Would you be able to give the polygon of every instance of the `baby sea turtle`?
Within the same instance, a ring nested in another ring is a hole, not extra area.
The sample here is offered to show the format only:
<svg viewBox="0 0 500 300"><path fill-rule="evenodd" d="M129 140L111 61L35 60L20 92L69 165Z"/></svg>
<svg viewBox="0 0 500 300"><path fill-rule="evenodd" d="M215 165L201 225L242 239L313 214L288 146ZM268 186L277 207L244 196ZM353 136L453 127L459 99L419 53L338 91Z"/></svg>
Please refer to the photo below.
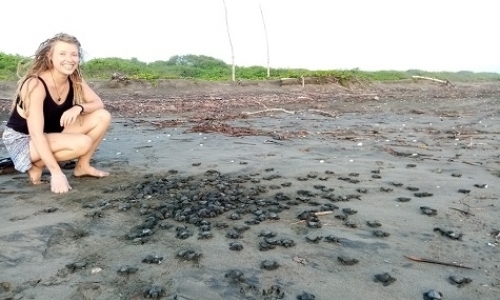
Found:
<svg viewBox="0 0 500 300"><path fill-rule="evenodd" d="M229 249L233 251L241 251L243 249L243 245L239 242L231 242L229 245Z"/></svg>
<svg viewBox="0 0 500 300"><path fill-rule="evenodd" d="M306 236L306 240L307 242L316 244L320 242L323 238L322 236Z"/></svg>
<svg viewBox="0 0 500 300"><path fill-rule="evenodd" d="M442 299L442 293L434 290L430 290L423 294L423 296L424 300L438 300Z"/></svg>
<svg viewBox="0 0 500 300"><path fill-rule="evenodd" d="M279 243L281 246L287 248L292 247L296 245L294 241L295 240L284 238L280 240Z"/></svg>
<svg viewBox="0 0 500 300"><path fill-rule="evenodd" d="M137 272L138 270L138 268L127 265L124 265L118 269L117 273L123 275L133 274Z"/></svg>
<svg viewBox="0 0 500 300"><path fill-rule="evenodd" d="M357 259L344 256L338 256L338 260L341 264L351 266L356 264L359 263L359 260Z"/></svg>
<svg viewBox="0 0 500 300"><path fill-rule="evenodd" d="M420 209L421 210L423 214L430 216L434 216L437 215L437 210L429 207L427 206L421 206Z"/></svg>
<svg viewBox="0 0 500 300"><path fill-rule="evenodd" d="M459 193L468 194L472 191L471 190L462 188L458 189L458 191Z"/></svg>
<svg viewBox="0 0 500 300"><path fill-rule="evenodd" d="M417 192L413 194L415 195L414 196L418 198L430 197L434 195L432 193L424 192Z"/></svg>
<svg viewBox="0 0 500 300"><path fill-rule="evenodd" d="M142 260L143 263L156 264L161 264L163 257L149 254Z"/></svg>
<svg viewBox="0 0 500 300"><path fill-rule="evenodd" d="M264 295L264 299L284 299L285 294L281 287L278 285L272 285L271 287L267 289L263 289L262 294L263 297Z"/></svg>
<svg viewBox="0 0 500 300"><path fill-rule="evenodd" d="M415 192L419 190L419 188L417 187L409 186L408 185L407 190Z"/></svg>
<svg viewBox="0 0 500 300"><path fill-rule="evenodd" d="M278 268L279 268L279 264L275 261L267 260L265 260L261 262L261 268L267 270L274 270Z"/></svg>
<svg viewBox="0 0 500 300"><path fill-rule="evenodd" d="M268 243L265 241L260 241L259 244L259 251L265 251L270 250L275 248L277 246Z"/></svg>
<svg viewBox="0 0 500 300"><path fill-rule="evenodd" d="M292 182L285 182L280 185L283 187L290 187L292 184Z"/></svg>
<svg viewBox="0 0 500 300"><path fill-rule="evenodd" d="M342 211L344 214L349 215L353 215L357 213L357 211L353 209L349 208L343 208Z"/></svg>
<svg viewBox="0 0 500 300"><path fill-rule="evenodd" d="M379 237L386 237L390 236L390 234L381 230L374 230L373 233L374 236Z"/></svg>
<svg viewBox="0 0 500 300"><path fill-rule="evenodd" d="M380 282L384 285L382 286L387 286L391 284L397 280L396 278L392 277L389 273L385 272L386 273L376 274L374 277L374 281L376 282Z"/></svg>
<svg viewBox="0 0 500 300"><path fill-rule="evenodd" d="M227 278L235 282L245 282L244 275L244 273L243 272L239 270L234 269L232 270L231 270L225 274L225 278Z"/></svg>
<svg viewBox="0 0 500 300"><path fill-rule="evenodd" d="M163 287L156 285L154 285L145 289L143 294L144 298L151 299L158 299L164 296L165 291Z"/></svg>
<svg viewBox="0 0 500 300"><path fill-rule="evenodd" d="M452 173L451 176L454 177L458 178L462 177L462 174L458 173Z"/></svg>
<svg viewBox="0 0 500 300"><path fill-rule="evenodd" d="M277 235L277 233L269 230L262 230L259 234L260 237L267 237L271 238L272 237L276 237Z"/></svg>
<svg viewBox="0 0 500 300"><path fill-rule="evenodd" d="M213 237L213 235L211 231L201 231L199 234L198 239L209 239Z"/></svg>
<svg viewBox="0 0 500 300"><path fill-rule="evenodd" d="M340 243L340 238L337 237L333 235L329 235L324 238L325 243L326 242L333 243Z"/></svg>
<svg viewBox="0 0 500 300"><path fill-rule="evenodd" d="M474 187L479 188L487 188L487 184L474 184Z"/></svg>
<svg viewBox="0 0 500 300"><path fill-rule="evenodd" d="M239 239L241 237L239 232L233 229L234 230L231 230L226 233L226 237L232 239Z"/></svg>
<svg viewBox="0 0 500 300"><path fill-rule="evenodd" d="M400 197L396 198L396 201L401 202L407 202L411 201L411 198L407 197Z"/></svg>
<svg viewBox="0 0 500 300"><path fill-rule="evenodd" d="M191 249L187 249L189 250L182 250L177 253L176 257L183 260L192 261L197 261L202 255L201 253Z"/></svg>
<svg viewBox="0 0 500 300"><path fill-rule="evenodd" d="M451 283L455 285L460 288L467 284L471 283L472 281L472 279L464 277L455 276L451 276L449 277L450 283Z"/></svg>
<svg viewBox="0 0 500 300"><path fill-rule="evenodd" d="M365 223L370 227L374 228L381 227L382 225L379 221L375 220L370 220Z"/></svg>
<svg viewBox="0 0 500 300"><path fill-rule="evenodd" d="M349 228L358 228L358 223L356 221L350 220L345 220L343 224L345 224L343 225Z"/></svg>
<svg viewBox="0 0 500 300"><path fill-rule="evenodd" d="M463 233L457 233L451 230L445 230L441 228L437 227L433 229L435 230L433 231L438 232L443 236L446 236L451 239L456 240L461 240L463 236Z"/></svg>
<svg viewBox="0 0 500 300"><path fill-rule="evenodd" d="M88 264L85 262L72 262L74 263L67 264L65 267L69 269L71 272L75 272L77 270L85 268L85 266Z"/></svg>

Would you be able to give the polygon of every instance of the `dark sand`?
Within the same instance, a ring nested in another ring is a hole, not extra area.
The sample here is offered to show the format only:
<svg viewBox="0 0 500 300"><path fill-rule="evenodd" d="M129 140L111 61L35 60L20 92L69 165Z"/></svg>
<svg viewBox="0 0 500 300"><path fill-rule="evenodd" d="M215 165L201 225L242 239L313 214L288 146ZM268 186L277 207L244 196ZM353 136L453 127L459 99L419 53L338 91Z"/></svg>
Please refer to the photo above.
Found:
<svg viewBox="0 0 500 300"><path fill-rule="evenodd" d="M69 179L74 191L63 195L51 194L48 185L28 186L25 174L9 173L0 175L0 299L142 299L144 290L154 285L162 287L162 299L277 299L277 291L263 297L262 291L278 285L285 299L295 299L304 292L314 294L317 299L423 299L423 293L433 289L442 293L444 299L500 299L499 209L500 145L499 83L462 84L452 88L430 83L402 83L346 88L335 86L277 87L246 87L174 81L153 88L134 83L126 87L111 88L102 82L94 85L115 117L110 130L95 156L95 164L113 173L108 179ZM203 218L210 223L212 239L198 239L199 226L180 219L191 214L186 208L216 200L236 207L214 218ZM259 251L260 232L265 229L277 232L276 239L292 239L296 245ZM146 238L127 239L126 235L153 214L158 222ZM297 218L305 210L328 211L332 208L334 213L319 216L321 228L311 228ZM233 227L255 218L257 209L267 218L246 230L236 240L225 236ZM405 254L463 265L472 269L410 261ZM183 261L175 256L188 248L202 253L198 261ZM277 112L238 117L240 113L267 108L284 108L295 113ZM397 280L387 286L374 281L374 275L387 272ZM161 194L140 188L144 182L168 185ZM460 287L450 283L450 275L469 278L473 281ZM436 228L464 234L458 241L441 235ZM262 270L260 265L263 260L275 260L280 266L274 270ZM176 227L184 225L193 234L185 239L177 238ZM149 264L141 261L149 254L164 257L160 264ZM137 273L124 275L117 272L124 264L137 268ZM357 265L342 265L338 259L339 255L357 259ZM244 277L238 283L226 275L232 270L240 270ZM436 216L427 216L420 211L422 205L438 210ZM344 220L338 218L346 207L358 211ZM12 84L3 83L1 96L5 98L12 92ZM242 243L242 251L230 251L229 244L235 241ZM72 270L65 265L83 261L86 266ZM382 225L377 228L369 227L366 222L376 220ZM372 233L377 229L390 235L379 238ZM163 202L167 208L161 220L158 213ZM238 209L241 220L228 219ZM329 235L339 238L335 243L325 241ZM318 243L308 242L307 238L323 237ZM417 197L415 193L429 192L428 197ZM398 201L399 197L410 198L406 203ZM0 157L6 157L6 151L2 147ZM217 227L216 223L226 223L228 227ZM9 103L3 100L3 108L8 109ZM280 220L269 219L276 213Z"/></svg>

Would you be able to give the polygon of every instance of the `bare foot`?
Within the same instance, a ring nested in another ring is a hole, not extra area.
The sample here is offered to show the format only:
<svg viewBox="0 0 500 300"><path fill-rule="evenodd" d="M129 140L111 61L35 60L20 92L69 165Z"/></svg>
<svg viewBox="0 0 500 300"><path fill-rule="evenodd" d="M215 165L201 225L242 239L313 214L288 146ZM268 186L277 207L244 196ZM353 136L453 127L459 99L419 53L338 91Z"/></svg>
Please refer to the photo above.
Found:
<svg viewBox="0 0 500 300"><path fill-rule="evenodd" d="M106 171L99 170L91 166L85 167L83 167L77 166L74 171L73 175L76 177L93 177L100 178L109 176L109 172L104 172Z"/></svg>
<svg viewBox="0 0 500 300"><path fill-rule="evenodd" d="M43 168L41 168L34 164L32 164L32 166L28 171L28 175L29 179L32 184L37 185L46 182L41 179Z"/></svg>

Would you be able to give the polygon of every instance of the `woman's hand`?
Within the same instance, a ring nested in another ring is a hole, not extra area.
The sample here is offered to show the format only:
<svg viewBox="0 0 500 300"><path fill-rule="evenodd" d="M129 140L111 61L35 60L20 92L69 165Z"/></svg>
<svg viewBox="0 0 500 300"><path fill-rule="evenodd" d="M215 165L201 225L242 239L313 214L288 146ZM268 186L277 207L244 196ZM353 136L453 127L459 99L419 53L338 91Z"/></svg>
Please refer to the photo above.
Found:
<svg viewBox="0 0 500 300"><path fill-rule="evenodd" d="M73 124L81 113L83 108L79 107L81 106L75 105L63 113L60 120L60 125L63 127L69 126Z"/></svg>
<svg viewBox="0 0 500 300"><path fill-rule="evenodd" d="M54 193L60 194L61 193L65 193L72 189L72 188L69 184L65 175L63 174L59 174L61 175L52 175L50 180L51 190Z"/></svg>

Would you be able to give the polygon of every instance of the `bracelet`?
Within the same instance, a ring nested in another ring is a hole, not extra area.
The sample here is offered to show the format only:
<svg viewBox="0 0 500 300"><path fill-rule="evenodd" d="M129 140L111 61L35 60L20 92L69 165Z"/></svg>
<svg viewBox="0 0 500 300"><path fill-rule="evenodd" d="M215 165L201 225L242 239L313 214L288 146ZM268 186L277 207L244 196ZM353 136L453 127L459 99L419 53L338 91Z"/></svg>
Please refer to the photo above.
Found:
<svg viewBox="0 0 500 300"><path fill-rule="evenodd" d="M81 114L84 112L84 107L83 106L79 104L75 104L74 106L79 106L81 109L80 115Z"/></svg>

